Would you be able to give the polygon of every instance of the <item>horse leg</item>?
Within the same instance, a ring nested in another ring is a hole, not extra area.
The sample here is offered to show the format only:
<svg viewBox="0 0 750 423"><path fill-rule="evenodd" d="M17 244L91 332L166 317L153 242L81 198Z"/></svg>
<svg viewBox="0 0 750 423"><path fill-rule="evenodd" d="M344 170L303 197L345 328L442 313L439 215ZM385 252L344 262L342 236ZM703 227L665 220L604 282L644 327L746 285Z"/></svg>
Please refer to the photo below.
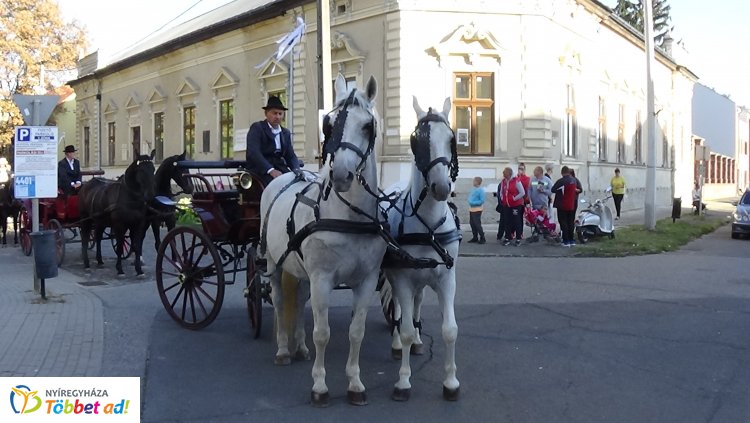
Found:
<svg viewBox="0 0 750 423"><path fill-rule="evenodd" d="M281 275L282 271L280 268L270 276L271 294L274 307L274 325L276 333L277 348L277 352L274 360L274 364L279 365L287 365L291 364L291 355L289 349L287 326L284 323L284 311L287 306L285 303L286 298L283 295Z"/></svg>
<svg viewBox="0 0 750 423"><path fill-rule="evenodd" d="M145 236L145 232L147 228L145 224L141 225L136 225L141 227L130 227L131 241L131 248L133 252L134 256L134 262L136 273L138 277L143 277L144 273L142 269L142 249L143 243ZM124 243L124 236L123 241Z"/></svg>
<svg viewBox="0 0 750 423"><path fill-rule="evenodd" d="M7 220L8 216L6 214L4 209L0 214L0 218L2 221L0 224L0 228L2 232L2 244L5 245L7 244L6 236L7 228Z"/></svg>
<svg viewBox="0 0 750 423"><path fill-rule="evenodd" d="M404 278L393 283L394 296L401 305L400 341L406 351L409 351L415 339L416 330L413 324L413 318L415 290L408 277ZM410 396L411 388L410 379L411 375L410 360L410 354L401 354L401 366L399 370L399 379L394 388L392 395L392 399L396 401L407 401Z"/></svg>
<svg viewBox="0 0 750 423"><path fill-rule="evenodd" d="M442 280L437 287L437 291L439 302L442 308L443 321L442 326L442 334L446 347L445 367L446 377L443 383L443 396L445 400L452 401L456 401L459 396L459 382L456 376L455 347L458 330L455 317L454 303L455 293L455 273L451 272L447 277Z"/></svg>
<svg viewBox="0 0 750 423"><path fill-rule="evenodd" d="M415 291L414 301L413 324L416 329L415 338L410 351L411 355L424 355L424 345L421 336L422 329L421 314L421 310L424 294L424 288Z"/></svg>
<svg viewBox="0 0 750 423"><path fill-rule="evenodd" d="M154 238L154 242L155 250L158 251L159 249L161 240L160 239L160 222L159 218L153 218L150 224Z"/></svg>
<svg viewBox="0 0 750 423"><path fill-rule="evenodd" d="M326 375L325 364L325 351L330 338L330 328L328 320L329 298L332 284L322 283L319 281L315 282L310 280L311 302L314 323L313 338L316 350L316 354L312 370L312 375L314 382L311 395L312 405L318 407L326 407L329 403L329 394L325 379Z"/></svg>
<svg viewBox="0 0 750 423"><path fill-rule="evenodd" d="M354 311L352 320L349 330L350 349L346 369L346 373L349 380L349 385L347 395L350 404L357 405L367 405L365 387L360 379L360 373L359 358L362 341L364 340L366 318L372 293L375 292L377 284L378 274L374 273L367 277L362 283L353 289L353 301Z"/></svg>
<svg viewBox="0 0 750 423"><path fill-rule="evenodd" d="M124 276L124 272L122 268L122 260L124 240L125 233L125 229L122 225L113 223L111 229L111 233L115 235L116 241L116 245L115 250L117 258L116 265L117 272L119 277Z"/></svg>
<svg viewBox="0 0 750 423"><path fill-rule="evenodd" d="M391 350L392 358L395 360L401 360L403 348L400 335L400 330L402 315L400 303L391 286L393 308L394 306L393 321L391 328L392 346Z"/></svg>
<svg viewBox="0 0 750 423"><path fill-rule="evenodd" d="M14 244L17 245L19 241L18 232L18 223L20 215L20 211L16 212L17 211L14 211L13 218L14 239Z"/></svg>
<svg viewBox="0 0 750 423"><path fill-rule="evenodd" d="M303 280L298 281L296 316L294 339L296 345L294 357L298 360L310 361L310 351L306 344L305 319L305 304L310 298L310 288L309 281Z"/></svg>
<svg viewBox="0 0 750 423"><path fill-rule="evenodd" d="M96 256L97 264L101 267L104 263L102 257L101 243L103 238L105 227L102 223L98 225L95 225L95 236L93 240L95 244L96 250Z"/></svg>

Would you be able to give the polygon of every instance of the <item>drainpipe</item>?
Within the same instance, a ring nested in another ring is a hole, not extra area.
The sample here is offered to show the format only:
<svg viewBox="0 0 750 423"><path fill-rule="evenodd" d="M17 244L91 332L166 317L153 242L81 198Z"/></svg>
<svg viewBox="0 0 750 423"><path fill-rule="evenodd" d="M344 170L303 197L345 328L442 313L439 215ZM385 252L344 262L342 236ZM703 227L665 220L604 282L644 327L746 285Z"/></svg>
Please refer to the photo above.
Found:
<svg viewBox="0 0 750 423"><path fill-rule="evenodd" d="M102 144L101 140L102 136L102 107L101 84L101 80L97 80L97 92L96 96L97 104L97 142L98 146L97 151L97 168L100 169L102 168Z"/></svg>

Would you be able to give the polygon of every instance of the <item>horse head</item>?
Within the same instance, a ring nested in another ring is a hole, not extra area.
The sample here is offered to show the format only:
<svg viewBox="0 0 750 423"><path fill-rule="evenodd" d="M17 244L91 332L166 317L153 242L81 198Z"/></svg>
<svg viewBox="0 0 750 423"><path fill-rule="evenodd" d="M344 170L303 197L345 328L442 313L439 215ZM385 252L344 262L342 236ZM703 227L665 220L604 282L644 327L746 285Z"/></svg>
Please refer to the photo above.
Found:
<svg viewBox="0 0 750 423"><path fill-rule="evenodd" d="M136 149L134 156L134 160L125 172L125 182L130 189L141 194L145 202L151 201L155 195L155 168L153 162L156 150L153 150L150 155L140 155Z"/></svg>
<svg viewBox="0 0 750 423"><path fill-rule="evenodd" d="M355 176L361 178L368 162L374 159L372 155L377 135L377 115L374 108L374 99L377 93L377 83L373 76L369 78L365 91L354 89L347 91L346 82L343 76L339 74L335 82L336 102L336 108L324 117L323 130L325 137L323 148L324 157L330 156L330 175L333 188L338 192L346 192L351 188L351 184Z"/></svg>
<svg viewBox="0 0 750 423"><path fill-rule="evenodd" d="M166 158L161 164L157 170L155 175L156 191L156 195L165 195L171 197L173 195L171 188L172 181L179 186L183 193L192 194L194 187L191 178L185 176L183 170L178 166L178 162L186 160L186 153L184 150L183 153Z"/></svg>
<svg viewBox="0 0 750 423"><path fill-rule="evenodd" d="M429 107L427 113L418 105L418 100L414 96L413 106L417 116L418 122L414 132L411 136L411 150L414 155L416 168L421 174L424 180L425 186L429 188L429 192L437 201L445 201L451 191L451 184L455 181L458 174L457 148L455 136L448 119L451 106L451 98L446 98L443 106L443 110L438 112Z"/></svg>

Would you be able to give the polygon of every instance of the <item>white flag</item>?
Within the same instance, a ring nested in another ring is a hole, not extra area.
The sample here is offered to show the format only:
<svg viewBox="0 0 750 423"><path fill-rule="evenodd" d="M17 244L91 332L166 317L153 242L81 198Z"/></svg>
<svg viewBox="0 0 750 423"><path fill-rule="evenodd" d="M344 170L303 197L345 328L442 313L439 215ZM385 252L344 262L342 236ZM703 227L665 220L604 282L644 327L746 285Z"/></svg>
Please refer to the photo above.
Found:
<svg viewBox="0 0 750 423"><path fill-rule="evenodd" d="M300 42L302 37L304 34L306 25L301 17L297 17L297 25L295 29L284 37L277 41L278 47L276 55L276 60L280 60L282 59L293 50L294 47Z"/></svg>

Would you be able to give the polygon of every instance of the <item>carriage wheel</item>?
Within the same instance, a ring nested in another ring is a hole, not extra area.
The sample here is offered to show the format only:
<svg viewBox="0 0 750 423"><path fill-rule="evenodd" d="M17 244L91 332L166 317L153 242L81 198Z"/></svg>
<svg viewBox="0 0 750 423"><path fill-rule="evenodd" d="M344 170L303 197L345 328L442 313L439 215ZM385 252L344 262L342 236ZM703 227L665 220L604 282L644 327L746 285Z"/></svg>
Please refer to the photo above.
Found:
<svg viewBox="0 0 750 423"><path fill-rule="evenodd" d="M132 252L131 246L131 242L129 230L125 234L123 246L123 259L129 258ZM111 232L105 231L106 236L110 239L113 250L116 254L117 250L116 249L117 242L116 238L111 235Z"/></svg>
<svg viewBox="0 0 750 423"><path fill-rule="evenodd" d="M178 226L166 235L159 248L156 264L156 281L161 300L166 310L173 319L185 328L196 330L204 328L216 318L223 302L225 288L224 273L221 260L213 243L203 232L188 227Z"/></svg>
<svg viewBox="0 0 750 423"><path fill-rule="evenodd" d="M248 313L251 328L253 331L253 338L256 339L260 338L262 323L262 284L261 277L257 270L254 260L254 254L248 254L246 277L246 284L245 295L247 303Z"/></svg>
<svg viewBox="0 0 750 423"><path fill-rule="evenodd" d="M65 255L65 242L64 229L61 223L56 219L52 219L47 222L47 230L56 230L55 236L56 260L58 267L62 265Z"/></svg>
<svg viewBox="0 0 750 423"><path fill-rule="evenodd" d="M30 234L31 230L29 217L28 212L24 209L21 213L19 224L20 238L21 248L24 255L30 256L32 252L32 246Z"/></svg>

